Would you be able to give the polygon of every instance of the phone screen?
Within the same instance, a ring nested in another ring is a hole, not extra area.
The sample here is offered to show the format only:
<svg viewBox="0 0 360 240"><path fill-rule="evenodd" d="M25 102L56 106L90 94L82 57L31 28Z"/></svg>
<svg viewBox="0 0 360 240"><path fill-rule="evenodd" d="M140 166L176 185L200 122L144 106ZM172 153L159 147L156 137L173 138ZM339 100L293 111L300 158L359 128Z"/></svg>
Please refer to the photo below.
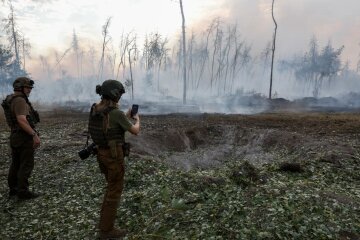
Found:
<svg viewBox="0 0 360 240"><path fill-rule="evenodd" d="M138 107L140 107L136 104L133 104L132 106L131 113L131 117L132 117L138 113Z"/></svg>

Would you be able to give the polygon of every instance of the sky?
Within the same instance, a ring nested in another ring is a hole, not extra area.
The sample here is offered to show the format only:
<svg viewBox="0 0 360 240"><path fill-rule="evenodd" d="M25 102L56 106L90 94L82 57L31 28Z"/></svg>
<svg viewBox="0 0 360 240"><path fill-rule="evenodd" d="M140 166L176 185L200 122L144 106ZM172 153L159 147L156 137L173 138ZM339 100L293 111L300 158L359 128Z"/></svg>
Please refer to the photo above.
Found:
<svg viewBox="0 0 360 240"><path fill-rule="evenodd" d="M105 0L101 1L87 0L51 0L47 1L43 0L13 0L15 11L21 29L30 40L35 52L43 52L48 48L61 46L65 47L69 45L74 29L80 39L86 39L90 41L102 41L101 30L107 18L111 17L110 34L114 42L121 36L122 32L126 33L132 31L138 33L140 37L152 32L159 32L166 36L171 36L177 34L181 26L181 19L179 2L172 0L155 0L151 1L147 0ZM212 0L197 0L188 2L186 8L187 19L189 23L196 22L217 7L216 1ZM0 13L6 16L7 6L3 5Z"/></svg>
<svg viewBox="0 0 360 240"><path fill-rule="evenodd" d="M31 54L34 58L52 48L65 49L69 47L74 30L80 39L92 43L101 43L101 30L107 18L111 17L110 34L116 46L122 32L136 32L140 38L152 32L158 32L170 39L181 32L181 15L178 0L105 0L99 1L89 0L12 0L20 29L30 41L32 48ZM277 59L284 58L291 54L306 50L309 40L315 35L319 41L320 46L324 46L329 40L336 49L344 45L343 61L350 61L351 67L355 66L359 58L360 48L360 0L275 0L275 17L278 23L277 46ZM271 39L274 26L271 17L271 6L272 0L183 0L187 31L201 31L205 29L211 19L218 17L230 22L238 24L245 39L252 44L254 50L261 51ZM8 8L7 4L0 3L0 18L6 17L8 13Z"/></svg>

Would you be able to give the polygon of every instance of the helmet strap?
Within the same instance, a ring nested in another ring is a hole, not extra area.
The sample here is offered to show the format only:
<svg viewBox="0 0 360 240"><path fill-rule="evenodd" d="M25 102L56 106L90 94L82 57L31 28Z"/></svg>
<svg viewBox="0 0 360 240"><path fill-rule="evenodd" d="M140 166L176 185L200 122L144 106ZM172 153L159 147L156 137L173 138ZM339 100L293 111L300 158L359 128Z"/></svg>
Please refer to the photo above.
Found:
<svg viewBox="0 0 360 240"><path fill-rule="evenodd" d="M24 87L21 87L21 91L23 94L23 95L27 97L26 93L25 95Z"/></svg>
<svg viewBox="0 0 360 240"><path fill-rule="evenodd" d="M21 87L21 92L23 93L26 103L29 104L32 109L31 103L29 101L28 97L25 93L24 91L24 87Z"/></svg>

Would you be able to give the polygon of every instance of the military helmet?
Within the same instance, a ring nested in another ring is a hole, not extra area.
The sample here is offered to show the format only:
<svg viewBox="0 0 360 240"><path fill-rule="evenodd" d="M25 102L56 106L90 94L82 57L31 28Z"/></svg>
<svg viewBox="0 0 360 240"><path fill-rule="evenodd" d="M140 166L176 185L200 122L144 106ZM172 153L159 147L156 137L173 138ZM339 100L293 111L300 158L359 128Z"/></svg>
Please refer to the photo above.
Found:
<svg viewBox="0 0 360 240"><path fill-rule="evenodd" d="M114 101L118 101L122 95L123 94L125 93L125 89L124 87L119 81L110 79L104 81L101 86L99 85L96 86L96 92L104 98L106 99L110 99Z"/></svg>
<svg viewBox="0 0 360 240"><path fill-rule="evenodd" d="M33 88L34 82L34 81L27 77L19 77L13 82L13 86L14 90L19 90L24 87Z"/></svg>

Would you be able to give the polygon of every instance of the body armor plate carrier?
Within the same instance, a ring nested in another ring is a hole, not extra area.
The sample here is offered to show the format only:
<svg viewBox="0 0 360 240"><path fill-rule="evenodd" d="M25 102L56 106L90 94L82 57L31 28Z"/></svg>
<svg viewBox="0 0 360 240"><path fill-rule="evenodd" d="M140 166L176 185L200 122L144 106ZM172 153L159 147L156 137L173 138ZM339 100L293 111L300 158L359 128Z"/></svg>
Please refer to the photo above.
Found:
<svg viewBox="0 0 360 240"><path fill-rule="evenodd" d="M15 115L11 110L11 105L13 100L18 97L21 97L25 99L27 103L30 107L30 114L26 116L29 123L31 127L35 129L35 124L36 124L41 121L40 120L38 112L34 110L32 106L26 97L21 95L8 95L3 101L1 105L3 108L6 121L8 125L12 130L17 129L18 129L18 123Z"/></svg>
<svg viewBox="0 0 360 240"><path fill-rule="evenodd" d="M107 127L106 129L108 119L108 115L111 111L115 109L115 107L109 107L101 111L96 111L95 108L95 104L93 104L90 112L88 130L90 135L92 139L95 144L101 147L107 147L109 139L108 138Z"/></svg>

